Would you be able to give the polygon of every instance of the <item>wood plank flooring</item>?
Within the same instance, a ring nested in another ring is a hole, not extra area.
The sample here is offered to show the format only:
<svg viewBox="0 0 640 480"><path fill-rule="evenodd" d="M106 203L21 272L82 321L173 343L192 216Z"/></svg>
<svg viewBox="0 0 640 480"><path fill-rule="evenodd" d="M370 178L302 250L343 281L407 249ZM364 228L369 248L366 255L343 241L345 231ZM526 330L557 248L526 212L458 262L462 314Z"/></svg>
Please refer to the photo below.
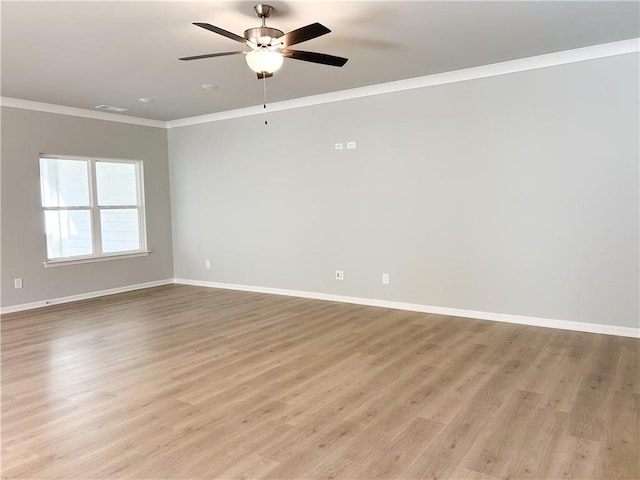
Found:
<svg viewBox="0 0 640 480"><path fill-rule="evenodd" d="M539 328L279 296L172 285L3 316L2 321L2 479L390 479L639 479L640 340Z"/></svg>

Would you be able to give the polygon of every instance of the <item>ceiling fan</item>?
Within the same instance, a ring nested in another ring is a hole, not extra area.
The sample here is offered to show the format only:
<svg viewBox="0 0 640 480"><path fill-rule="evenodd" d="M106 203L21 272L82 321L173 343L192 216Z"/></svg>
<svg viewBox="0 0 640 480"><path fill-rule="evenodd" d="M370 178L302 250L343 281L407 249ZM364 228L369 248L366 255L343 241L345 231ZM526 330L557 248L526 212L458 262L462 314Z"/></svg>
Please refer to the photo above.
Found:
<svg viewBox="0 0 640 480"><path fill-rule="evenodd" d="M266 20L274 10L272 6L264 4L259 4L254 6L256 13L262 20L262 26L245 30L244 37L207 23L195 22L194 25L203 28L241 43L252 49L248 51L238 51L215 53L185 57L178 59L185 61L240 54L245 54L247 63L251 69L257 73L258 79L264 79L272 76L275 71L281 67L284 57L304 61L333 66L342 67L349 59L341 57L320 53L288 49L289 47L329 33L331 30L317 22L297 29L285 34L279 29L266 26Z"/></svg>

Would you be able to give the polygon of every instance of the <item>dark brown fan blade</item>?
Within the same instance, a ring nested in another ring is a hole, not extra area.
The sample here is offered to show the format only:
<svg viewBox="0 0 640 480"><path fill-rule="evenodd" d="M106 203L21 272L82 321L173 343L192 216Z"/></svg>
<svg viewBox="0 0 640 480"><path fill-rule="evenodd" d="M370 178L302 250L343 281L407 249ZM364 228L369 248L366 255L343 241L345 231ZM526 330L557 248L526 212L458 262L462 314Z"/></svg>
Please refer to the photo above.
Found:
<svg viewBox="0 0 640 480"><path fill-rule="evenodd" d="M286 49L282 52L283 56L294 59L299 60L316 63L333 66L341 67L349 60L346 58L320 53Z"/></svg>
<svg viewBox="0 0 640 480"><path fill-rule="evenodd" d="M257 73L257 77L259 81L260 80L267 78L273 77L273 73L263 72L259 73Z"/></svg>
<svg viewBox="0 0 640 480"><path fill-rule="evenodd" d="M302 27L287 33L278 39L286 47L313 39L328 33L332 31L318 22Z"/></svg>
<svg viewBox="0 0 640 480"><path fill-rule="evenodd" d="M233 55L247 53L244 51L235 51L233 52L226 52L207 54L200 55L180 58L178 59L185 61L201 59L208 58L216 57Z"/></svg>
<svg viewBox="0 0 640 480"><path fill-rule="evenodd" d="M200 27L221 35L241 43L245 43L246 39L238 35L223 29L212 25L207 23L195 22L193 24Z"/></svg>

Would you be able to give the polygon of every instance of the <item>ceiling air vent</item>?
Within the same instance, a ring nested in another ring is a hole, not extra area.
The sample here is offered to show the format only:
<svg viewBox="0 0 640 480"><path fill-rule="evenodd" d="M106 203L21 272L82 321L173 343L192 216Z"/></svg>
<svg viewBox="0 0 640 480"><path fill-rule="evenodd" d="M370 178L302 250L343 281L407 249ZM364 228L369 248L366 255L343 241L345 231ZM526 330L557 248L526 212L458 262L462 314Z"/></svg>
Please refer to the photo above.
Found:
<svg viewBox="0 0 640 480"><path fill-rule="evenodd" d="M124 112L129 110L125 108L124 108L107 105L99 105L94 108L101 110L113 112Z"/></svg>

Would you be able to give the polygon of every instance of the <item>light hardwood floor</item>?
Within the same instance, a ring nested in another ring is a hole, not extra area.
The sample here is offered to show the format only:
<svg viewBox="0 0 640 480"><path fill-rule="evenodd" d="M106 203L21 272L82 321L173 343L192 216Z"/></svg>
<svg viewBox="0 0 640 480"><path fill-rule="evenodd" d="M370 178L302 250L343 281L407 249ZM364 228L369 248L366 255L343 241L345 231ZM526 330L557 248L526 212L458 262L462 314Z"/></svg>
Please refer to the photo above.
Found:
<svg viewBox="0 0 640 480"><path fill-rule="evenodd" d="M638 340L277 296L173 285L3 316L2 325L2 478L55 479L202 479L225 478L311 479L525 478L570 479L640 478L638 418L640 407Z"/></svg>

